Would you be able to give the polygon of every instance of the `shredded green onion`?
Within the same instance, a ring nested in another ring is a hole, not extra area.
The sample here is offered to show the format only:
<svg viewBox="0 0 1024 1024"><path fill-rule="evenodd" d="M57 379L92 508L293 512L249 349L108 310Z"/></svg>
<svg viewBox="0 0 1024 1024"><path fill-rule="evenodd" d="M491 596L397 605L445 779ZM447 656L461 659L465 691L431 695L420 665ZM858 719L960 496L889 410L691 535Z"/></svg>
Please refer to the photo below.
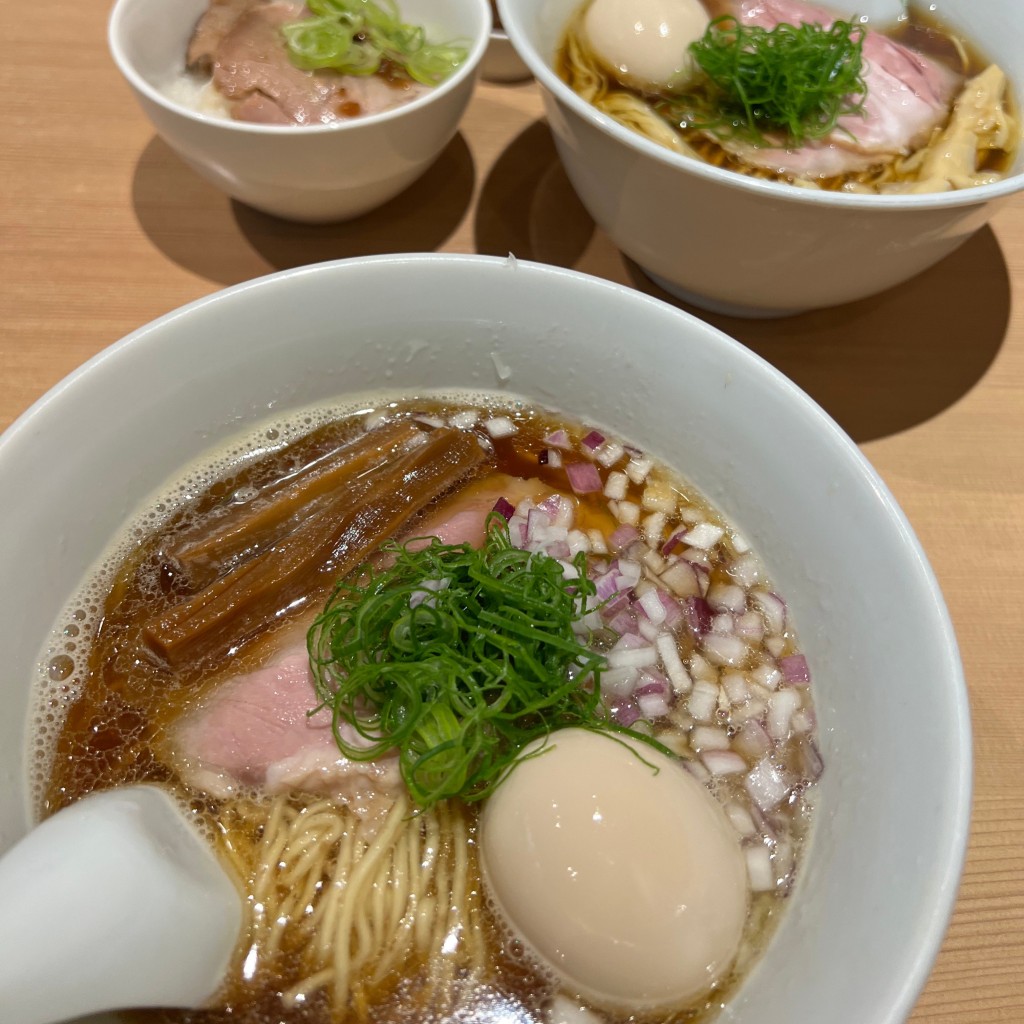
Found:
<svg viewBox="0 0 1024 1024"><path fill-rule="evenodd" d="M308 634L308 646L318 697L333 710L335 739L342 754L354 760L372 760L398 748L401 774L414 800L424 810L440 800L457 796L467 801L480 800L494 790L520 758L523 746L560 728L574 726L628 735L665 750L648 736L613 722L600 700L600 675L606 664L604 656L583 645L572 628L594 602L595 586L588 578L585 552L573 559L578 578L568 580L556 558L513 548L505 519L492 512L484 548L443 544L436 538L402 546L391 542L382 549L391 566L380 571L367 567L338 586ZM366 743L355 747L342 735L341 724L348 723Z"/></svg>
<svg viewBox="0 0 1024 1024"><path fill-rule="evenodd" d="M827 29L818 24L780 24L771 29L743 24L729 14L713 19L703 37L689 47L709 86L704 102L683 115L689 126L711 130L717 135L743 135L760 144L765 141L764 132L782 132L792 146L829 135L841 117L861 112L866 88L862 73L862 48L865 29L838 19Z"/></svg>
<svg viewBox="0 0 1024 1024"><path fill-rule="evenodd" d="M466 59L469 49L457 42L428 44L423 28L402 22L399 9L393 0L306 0L313 17L283 25L282 30L290 60L299 68L310 71L328 69L351 75L372 75L380 69L385 61L405 72L412 80L434 87L444 80Z"/></svg>

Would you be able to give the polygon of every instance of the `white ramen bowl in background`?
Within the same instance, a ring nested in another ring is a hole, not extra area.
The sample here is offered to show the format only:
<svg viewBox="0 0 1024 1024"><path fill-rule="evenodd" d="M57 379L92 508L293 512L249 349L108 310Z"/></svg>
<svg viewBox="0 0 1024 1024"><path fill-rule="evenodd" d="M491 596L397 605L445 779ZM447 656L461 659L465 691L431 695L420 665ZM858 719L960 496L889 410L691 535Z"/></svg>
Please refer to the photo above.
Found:
<svg viewBox="0 0 1024 1024"><path fill-rule="evenodd" d="M495 390L518 395L624 437L674 466L748 537L789 606L812 669L824 761L816 823L789 907L766 953L719 1018L732 1024L898 1024L909 1013L939 947L956 894L968 830L971 778L969 714L956 642L939 587L906 518L856 446L813 401L765 361L695 317L637 291L563 269L490 257L427 254L364 258L300 268L238 285L166 315L104 351L39 400L0 440L0 646L5 656L0 724L0 851L15 842L31 824L26 768L30 688L49 632L62 607L129 518L142 511L195 459L292 412L347 395Z"/></svg>
<svg viewBox="0 0 1024 1024"><path fill-rule="evenodd" d="M553 70L554 57L570 17L583 0L497 0L502 24L539 84L557 148L570 181L590 215L620 249L671 294L709 310L745 316L778 316L863 298L903 282L937 262L986 224L1004 198L1024 188L1024 154L1019 153L1014 174L999 183L970 190L929 195L875 196L816 191L750 178L674 153L624 127L583 100ZM1024 91L1024 9L1017 0L940 0L933 6L937 16L965 33L987 57L1000 64L1016 87L1018 101ZM823 0L824 5L851 16L864 8L854 0ZM893 21L901 13L903 0L888 0ZM885 0L873 0L872 11L883 7Z"/></svg>
<svg viewBox="0 0 1024 1024"><path fill-rule="evenodd" d="M406 21L424 26L431 40L463 39L468 43L468 57L452 76L426 94L401 107L334 125L288 126L249 124L197 112L167 97L164 91L183 72L185 51L195 23L208 4L206 0L116 0L109 23L109 46L114 60L159 136L195 171L230 196L261 211L297 221L326 222L352 218L376 208L409 186L428 169L453 137L471 95L490 36L491 14L488 0L401 0L400 9Z"/></svg>

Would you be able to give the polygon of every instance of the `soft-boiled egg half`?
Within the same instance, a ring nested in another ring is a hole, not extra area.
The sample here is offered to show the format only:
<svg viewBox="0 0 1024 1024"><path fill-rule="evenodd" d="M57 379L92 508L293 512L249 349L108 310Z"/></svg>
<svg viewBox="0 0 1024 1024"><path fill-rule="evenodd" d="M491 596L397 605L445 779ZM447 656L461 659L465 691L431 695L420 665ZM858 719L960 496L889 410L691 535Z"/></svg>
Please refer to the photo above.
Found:
<svg viewBox="0 0 1024 1024"><path fill-rule="evenodd" d="M542 752L519 762L486 803L480 825L481 860L487 892L514 934L575 993L599 1006L643 1010L686 1005L704 995L728 972L739 947L749 901L746 867L737 833L709 792L684 767L644 744L582 729L566 729L550 735ZM546 741L539 741L524 752L535 753Z"/></svg>
<svg viewBox="0 0 1024 1024"><path fill-rule="evenodd" d="M655 91L683 84L693 67L688 47L703 36L709 23L709 14L699 0L593 0L584 15L583 30L594 54L620 82L639 89Z"/></svg>

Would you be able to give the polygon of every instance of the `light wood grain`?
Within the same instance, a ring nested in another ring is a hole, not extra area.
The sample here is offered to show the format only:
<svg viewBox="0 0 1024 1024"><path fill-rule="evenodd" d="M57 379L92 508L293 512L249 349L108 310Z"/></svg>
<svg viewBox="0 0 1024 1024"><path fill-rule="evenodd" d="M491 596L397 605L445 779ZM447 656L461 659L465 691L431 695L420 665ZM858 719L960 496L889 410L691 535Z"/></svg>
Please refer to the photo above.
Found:
<svg viewBox="0 0 1024 1024"><path fill-rule="evenodd" d="M99 0L52 0L48 3L0 5L0 30L7 44L0 79L0 426L5 427L56 382L107 345L150 319L218 288L289 266L366 253L432 250L507 254L569 266L659 294L588 219L558 165L534 84L480 86L458 136L427 176L388 206L349 225L313 229L289 225L233 204L193 175L155 138L108 58L105 40L107 5ZM778 366L826 407L863 448L904 507L942 584L958 635L972 700L977 758L973 836L960 895L946 941L912 1019L917 1024L992 1024L1024 1021L1024 313L1024 198L1007 202L991 225L941 264L898 290L845 307L772 323L709 318Z"/></svg>

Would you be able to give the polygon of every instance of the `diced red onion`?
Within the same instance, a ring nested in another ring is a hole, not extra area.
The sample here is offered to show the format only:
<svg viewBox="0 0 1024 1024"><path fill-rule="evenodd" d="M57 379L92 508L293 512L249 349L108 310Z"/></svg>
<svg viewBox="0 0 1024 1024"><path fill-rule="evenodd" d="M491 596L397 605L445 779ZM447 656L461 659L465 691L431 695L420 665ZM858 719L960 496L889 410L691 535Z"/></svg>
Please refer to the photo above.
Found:
<svg viewBox="0 0 1024 1024"><path fill-rule="evenodd" d="M536 506L548 515L552 525L567 528L572 526L574 518L574 508L571 500L559 494L553 494Z"/></svg>
<svg viewBox="0 0 1024 1024"><path fill-rule="evenodd" d="M571 449L572 445L569 435L564 429L559 429L547 435L544 439L544 443L551 446L565 450Z"/></svg>
<svg viewBox="0 0 1024 1024"><path fill-rule="evenodd" d="M799 685L806 685L810 683L810 673L806 658L803 654L796 653L779 659L778 666L787 682Z"/></svg>
<svg viewBox="0 0 1024 1024"><path fill-rule="evenodd" d="M686 530L677 530L668 537L662 546L662 554L667 556L680 547L685 546L682 539Z"/></svg>
<svg viewBox="0 0 1024 1024"><path fill-rule="evenodd" d="M646 694L637 696L637 705L643 717L649 720L654 720L666 716L670 710L670 705L664 694Z"/></svg>
<svg viewBox="0 0 1024 1024"><path fill-rule="evenodd" d="M570 463L565 466L570 485L575 493L582 494L598 492L603 488L599 472L592 463Z"/></svg>
<svg viewBox="0 0 1024 1024"><path fill-rule="evenodd" d="M499 497L492 510L500 514L507 522L510 521L515 511L514 507L505 497Z"/></svg>
<svg viewBox="0 0 1024 1024"><path fill-rule="evenodd" d="M566 540L556 540L547 545L546 553L551 557L563 561L567 561L571 556L570 546ZM577 578L577 574L573 566L574 574L571 578Z"/></svg>
<svg viewBox="0 0 1024 1024"><path fill-rule="evenodd" d="M683 610L684 618L689 628L696 636L700 637L707 633L711 626L712 616L710 608L703 597L688 597L683 603Z"/></svg>
<svg viewBox="0 0 1024 1024"><path fill-rule="evenodd" d="M635 615L631 607L624 607L605 621L608 627L621 636L635 636L639 642L640 639L637 633L637 623Z"/></svg>
<svg viewBox="0 0 1024 1024"><path fill-rule="evenodd" d="M596 430L591 430L581 441L582 446L592 451L597 449L605 440L605 436Z"/></svg>
<svg viewBox="0 0 1024 1024"><path fill-rule="evenodd" d="M621 551L626 549L635 541L639 538L639 532L634 525L620 524L611 534L608 539L609 546L612 551Z"/></svg>
<svg viewBox="0 0 1024 1024"><path fill-rule="evenodd" d="M642 717L641 712L635 703L630 702L618 705L614 708L613 713L614 717L619 724L626 727L631 726Z"/></svg>

